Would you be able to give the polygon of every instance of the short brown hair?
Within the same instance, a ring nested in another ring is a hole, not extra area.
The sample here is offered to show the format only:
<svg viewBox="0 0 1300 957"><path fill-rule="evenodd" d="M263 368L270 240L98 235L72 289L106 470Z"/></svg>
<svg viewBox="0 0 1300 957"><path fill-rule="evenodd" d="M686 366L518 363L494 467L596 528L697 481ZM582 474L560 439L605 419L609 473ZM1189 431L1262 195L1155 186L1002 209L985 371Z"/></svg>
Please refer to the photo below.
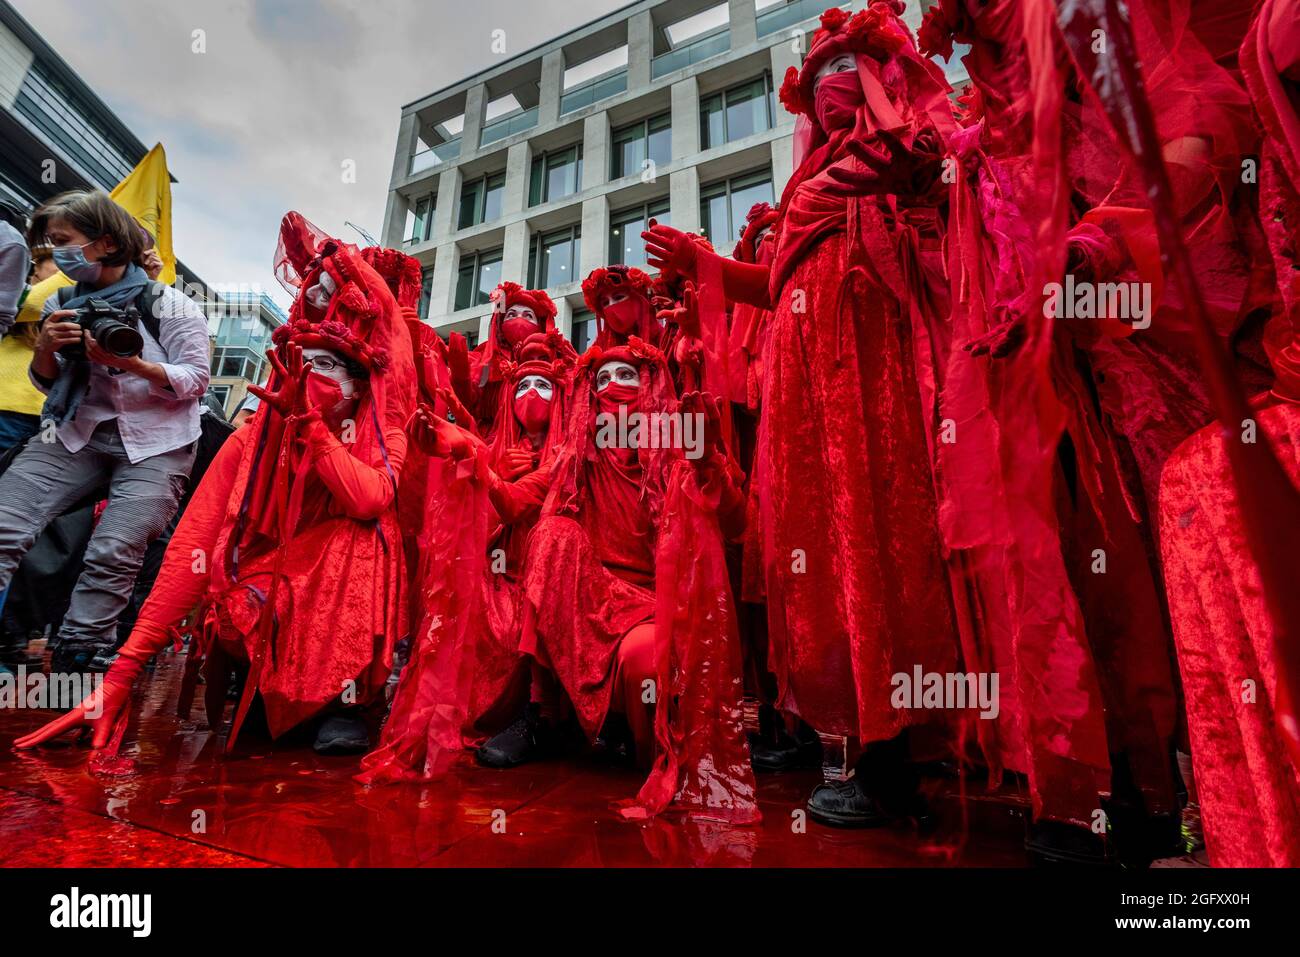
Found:
<svg viewBox="0 0 1300 957"><path fill-rule="evenodd" d="M134 218L105 192L76 190L58 195L42 206L33 215L28 237L30 245L45 244L49 224L63 219L92 241L108 236L115 244L118 250L99 261L110 267L124 266L136 262L144 251L142 236L143 230Z"/></svg>

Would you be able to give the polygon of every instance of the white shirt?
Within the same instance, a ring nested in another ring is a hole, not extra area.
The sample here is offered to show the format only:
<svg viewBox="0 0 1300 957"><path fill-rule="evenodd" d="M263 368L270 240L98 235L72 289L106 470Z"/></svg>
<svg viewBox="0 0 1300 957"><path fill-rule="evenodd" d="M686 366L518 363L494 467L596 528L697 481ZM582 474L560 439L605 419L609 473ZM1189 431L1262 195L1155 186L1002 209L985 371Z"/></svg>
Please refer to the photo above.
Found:
<svg viewBox="0 0 1300 957"><path fill-rule="evenodd" d="M115 419L130 462L134 464L155 455L181 448L195 441L200 436L199 401L208 387L210 367L207 318L197 304L174 288L166 286L157 304L161 342L155 341L142 321L138 327L144 341L142 358L163 366L170 386L160 386L138 375L117 372L104 364L92 363L89 388L74 417L58 429L57 434L64 447L74 454L86 445L99 423ZM52 294L43 306L43 319L60 307ZM28 371L35 387L47 394L50 389ZM60 366L64 360L56 354Z"/></svg>

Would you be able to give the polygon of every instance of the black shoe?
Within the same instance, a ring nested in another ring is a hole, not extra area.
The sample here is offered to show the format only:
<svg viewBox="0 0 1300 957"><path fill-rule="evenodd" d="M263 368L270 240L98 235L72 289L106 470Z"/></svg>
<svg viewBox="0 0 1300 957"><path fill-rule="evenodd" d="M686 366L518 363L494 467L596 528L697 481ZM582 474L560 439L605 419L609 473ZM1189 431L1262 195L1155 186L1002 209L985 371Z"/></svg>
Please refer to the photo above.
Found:
<svg viewBox="0 0 1300 957"><path fill-rule="evenodd" d="M110 648L106 647L97 652L88 664L86 670L91 673L103 674L107 672L118 657L117 652Z"/></svg>
<svg viewBox="0 0 1300 957"><path fill-rule="evenodd" d="M1105 866L1109 864L1106 845L1103 839L1086 827L1048 820L1030 823L1025 842L1026 851L1032 864L1041 865Z"/></svg>
<svg viewBox="0 0 1300 957"><path fill-rule="evenodd" d="M858 779L854 777L844 781L822 784L816 787L807 802L809 816L820 823L830 826L848 828L867 828L884 826L893 822L894 816L886 812L877 800L866 794L860 786Z"/></svg>
<svg viewBox="0 0 1300 957"><path fill-rule="evenodd" d="M856 776L845 781L823 784L815 788L807 803L808 815L818 822L829 826L847 828L870 828L908 822L922 832L928 832L935 826L936 820L924 796L917 792L898 794L888 801L864 790L861 779Z"/></svg>
<svg viewBox="0 0 1300 957"><path fill-rule="evenodd" d="M72 674L89 673L95 670L92 666L96 659L103 659L115 655L112 645L99 643L60 641L52 653L50 669L50 674Z"/></svg>
<svg viewBox="0 0 1300 957"><path fill-rule="evenodd" d="M757 773L773 773L819 767L822 760L822 745L817 735L809 729L806 733L801 727L799 736L791 735L782 728L777 731L775 739L759 734L749 734L749 741L752 766Z"/></svg>
<svg viewBox="0 0 1300 957"><path fill-rule="evenodd" d="M490 739L476 750L475 757L479 763L488 767L501 769L512 768L537 758L543 753L549 738L549 726L541 719L539 709L531 703L522 716L507 728Z"/></svg>
<svg viewBox="0 0 1300 957"><path fill-rule="evenodd" d="M359 716L347 714L330 716L322 724L318 730L313 748L317 753L324 755L342 755L362 753L370 749L370 739L364 722Z"/></svg>
<svg viewBox="0 0 1300 957"><path fill-rule="evenodd" d="M610 713L593 744L593 757L599 763L621 767L633 767L636 762L636 751L634 738L625 716L620 713Z"/></svg>

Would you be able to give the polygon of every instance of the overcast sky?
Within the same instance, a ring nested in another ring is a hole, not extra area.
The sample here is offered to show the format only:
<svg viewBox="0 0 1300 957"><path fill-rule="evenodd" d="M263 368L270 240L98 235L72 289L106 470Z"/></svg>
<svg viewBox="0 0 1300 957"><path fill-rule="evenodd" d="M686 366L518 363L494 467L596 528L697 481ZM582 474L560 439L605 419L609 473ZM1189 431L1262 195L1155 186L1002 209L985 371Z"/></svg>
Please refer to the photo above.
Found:
<svg viewBox="0 0 1300 957"><path fill-rule="evenodd" d="M297 209L329 233L360 243L348 220L380 236L401 106L502 60L491 48L493 30L505 30L507 58L625 5L627 0L98 0L12 0L13 4L147 146L163 142L173 174L174 235L177 254L209 284L258 284L283 304L288 300L270 273L279 220L288 209ZM356 161L356 184L342 182L344 161ZM205 31L206 53L194 53L194 30Z"/></svg>

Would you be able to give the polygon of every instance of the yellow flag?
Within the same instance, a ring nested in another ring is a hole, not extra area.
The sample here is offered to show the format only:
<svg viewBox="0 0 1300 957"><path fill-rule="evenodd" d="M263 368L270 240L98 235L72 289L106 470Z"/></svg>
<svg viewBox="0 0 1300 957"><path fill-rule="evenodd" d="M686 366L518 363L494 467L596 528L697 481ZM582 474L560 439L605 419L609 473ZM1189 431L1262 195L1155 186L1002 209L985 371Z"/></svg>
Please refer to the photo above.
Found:
<svg viewBox="0 0 1300 957"><path fill-rule="evenodd" d="M165 152L161 144L157 144L109 195L132 215L154 237L156 249L164 264L158 280L168 285L175 283L176 273L172 237L170 176L167 167ZM45 301L59 289L73 284L63 273L58 273L31 287L16 322L30 322L39 320Z"/></svg>

